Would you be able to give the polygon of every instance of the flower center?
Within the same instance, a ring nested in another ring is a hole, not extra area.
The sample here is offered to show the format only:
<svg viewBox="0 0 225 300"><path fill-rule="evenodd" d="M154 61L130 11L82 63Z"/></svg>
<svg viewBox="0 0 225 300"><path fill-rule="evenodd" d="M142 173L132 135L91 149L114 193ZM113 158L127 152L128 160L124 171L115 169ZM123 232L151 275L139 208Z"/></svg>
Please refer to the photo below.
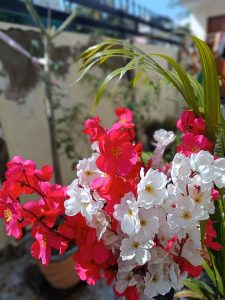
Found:
<svg viewBox="0 0 225 300"><path fill-rule="evenodd" d="M190 211L184 211L182 215L183 219L187 220L191 219L192 215Z"/></svg>
<svg viewBox="0 0 225 300"><path fill-rule="evenodd" d="M129 208L128 212L128 216L133 216L133 213L131 209Z"/></svg>
<svg viewBox="0 0 225 300"><path fill-rule="evenodd" d="M95 172L90 170L86 170L85 172L86 176L90 176L94 174Z"/></svg>
<svg viewBox="0 0 225 300"><path fill-rule="evenodd" d="M140 222L141 226L143 226L143 227L147 225L147 221L145 219L141 219Z"/></svg>
<svg viewBox="0 0 225 300"><path fill-rule="evenodd" d="M150 194L153 194L154 193L154 189L152 185L151 184L147 184L145 187L145 191Z"/></svg>
<svg viewBox="0 0 225 300"><path fill-rule="evenodd" d="M138 249L140 245L140 243L138 242L134 242L132 245L134 249Z"/></svg>
<svg viewBox="0 0 225 300"><path fill-rule="evenodd" d="M155 274L150 278L150 282L153 283L157 283L159 280L158 276L156 275L158 274Z"/></svg>
<svg viewBox="0 0 225 300"><path fill-rule="evenodd" d="M41 246L44 247L46 247L47 243L47 237L46 236L42 239L41 244Z"/></svg>
<svg viewBox="0 0 225 300"><path fill-rule="evenodd" d="M120 123L122 124L126 123L126 118L121 118Z"/></svg>
<svg viewBox="0 0 225 300"><path fill-rule="evenodd" d="M12 217L12 213L10 209L6 209L5 211L4 209L4 213L3 211L5 220L7 222L11 221Z"/></svg>
<svg viewBox="0 0 225 300"><path fill-rule="evenodd" d="M118 158L121 154L122 152L120 147L118 146L111 148L111 155L116 158Z"/></svg>
<svg viewBox="0 0 225 300"><path fill-rule="evenodd" d="M195 145L193 145L191 149L192 152L195 153L199 152L200 150L199 146Z"/></svg>
<svg viewBox="0 0 225 300"><path fill-rule="evenodd" d="M194 200L196 204L200 204L202 201L202 195L200 195L196 197L195 196Z"/></svg>

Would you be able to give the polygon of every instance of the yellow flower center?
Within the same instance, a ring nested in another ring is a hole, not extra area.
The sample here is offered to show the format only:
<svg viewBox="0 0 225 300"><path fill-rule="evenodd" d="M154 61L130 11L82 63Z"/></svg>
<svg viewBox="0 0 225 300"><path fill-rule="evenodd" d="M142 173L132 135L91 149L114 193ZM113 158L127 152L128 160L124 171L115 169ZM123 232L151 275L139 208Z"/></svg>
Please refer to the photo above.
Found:
<svg viewBox="0 0 225 300"><path fill-rule="evenodd" d="M4 215L5 221L7 222L11 221L12 217L12 213L10 209L6 209L6 211L5 209L3 213Z"/></svg>
<svg viewBox="0 0 225 300"><path fill-rule="evenodd" d="M47 243L47 237L45 236L41 242L41 246L44 247L46 247Z"/></svg>
<svg viewBox="0 0 225 300"><path fill-rule="evenodd" d="M128 210L128 215L131 216L133 216L133 213L131 209Z"/></svg>
<svg viewBox="0 0 225 300"><path fill-rule="evenodd" d="M187 220L191 219L192 215L190 211L184 211L182 215L183 219Z"/></svg>
<svg viewBox="0 0 225 300"><path fill-rule="evenodd" d="M126 123L126 118L122 118L120 121L121 125L122 124Z"/></svg>
<svg viewBox="0 0 225 300"><path fill-rule="evenodd" d="M138 249L140 245L140 243L138 242L134 242L132 246L133 246L134 249Z"/></svg>
<svg viewBox="0 0 225 300"><path fill-rule="evenodd" d="M118 158L121 154L122 152L120 147L118 146L111 148L111 155L116 158Z"/></svg>
<svg viewBox="0 0 225 300"><path fill-rule="evenodd" d="M202 194L198 195L198 196L194 198L194 200L196 204L200 204L202 201Z"/></svg>
<svg viewBox="0 0 225 300"><path fill-rule="evenodd" d="M157 283L159 279L157 275L155 274L150 278L150 282L153 283Z"/></svg>
<svg viewBox="0 0 225 300"><path fill-rule="evenodd" d="M90 170L86 170L85 173L86 176L90 176L94 174L95 172Z"/></svg>
<svg viewBox="0 0 225 300"><path fill-rule="evenodd" d="M147 221L145 219L141 219L140 222L141 226L143 226L143 227L147 225Z"/></svg>
<svg viewBox="0 0 225 300"><path fill-rule="evenodd" d="M154 188L151 184L147 184L145 187L145 191L150 194L153 194L154 192Z"/></svg>

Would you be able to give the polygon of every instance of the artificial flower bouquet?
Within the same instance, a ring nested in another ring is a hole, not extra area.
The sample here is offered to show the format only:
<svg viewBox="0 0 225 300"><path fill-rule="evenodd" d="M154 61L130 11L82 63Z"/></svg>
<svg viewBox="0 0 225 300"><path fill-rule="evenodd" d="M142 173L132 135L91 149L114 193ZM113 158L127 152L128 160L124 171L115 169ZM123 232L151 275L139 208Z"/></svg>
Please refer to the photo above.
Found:
<svg viewBox="0 0 225 300"><path fill-rule="evenodd" d="M143 157L142 145L135 141L135 126L132 119L132 111L122 107L116 110L117 122L109 129L103 128L98 117L88 119L85 123L84 133L89 135L93 152L90 157L80 161L77 166L77 177L70 186L66 187L50 183L52 169L49 165L37 170L34 161L25 161L20 157L16 157L9 163L5 181L0 192L0 215L5 221L7 234L19 239L22 235L24 227L30 226L32 237L31 254L36 259L40 259L45 266L49 263L53 249L58 250L60 254L64 253L70 244L76 244L77 250L74 255L75 269L80 278L90 284L94 284L102 278L113 287L115 293L118 297L123 296L128 300L150 300L165 295L166 299L171 299L175 291L180 291L184 285L189 289L176 293L175 298L188 297L200 299L225 299L225 207L224 203L225 179L225 121L220 110L219 84L214 61L211 52L205 43L193 37L202 61L204 83L202 85L184 71L182 67L164 54L146 54L130 43L116 40L105 41L86 50L81 57L83 63L78 72L79 81L95 63L102 63L111 57L122 57L130 60L127 64L108 75L100 87L96 97L95 106L99 103L102 95L109 81L116 76L122 77L129 70L138 70L134 80L134 87L142 76L147 76L146 69L152 69L172 83L186 101L188 109L184 110L177 123L177 127L182 133L181 141L173 160L169 163L164 161L163 156L166 147L175 140L175 134L162 129L154 133L155 152L147 159ZM154 60L155 55L165 60L173 67L174 71L163 68L158 61ZM31 200L24 204L19 200L22 194L30 195ZM202 270L207 274L209 283L201 281ZM39 201L32 200L35 193L40 197Z"/></svg>
<svg viewBox="0 0 225 300"><path fill-rule="evenodd" d="M124 296L128 299L151 299L158 295L165 295L181 289L183 285L183 280L189 276L198 277L202 271L203 244L217 251L221 251L221 245L215 241L216 235L210 215L215 211L214 203L219 197L216 187L225 188L225 158L219 158L210 154L213 144L205 135L205 120L201 117L196 117L192 111L185 110L176 124L183 133L182 142L177 148L177 153L170 165L166 167L162 157L166 147L175 140L175 135L162 129L155 132L155 151L147 163L142 160L142 144L135 144L135 126L132 120L132 111L121 107L115 111L119 120L109 129L104 128L97 117L86 120L84 132L89 135L93 154L89 157L78 162L77 169L77 177L69 187L49 184L53 169L49 165L37 170L33 161L25 161L20 157L15 157L8 165L6 180L3 184L0 196L0 214L5 221L7 234L19 239L22 235L22 228L32 225L31 233L34 240L30 249L33 257L41 260L45 266L49 263L52 249L58 249L61 255L67 249L69 241L76 244L78 249L74 255L75 269L80 278L90 284L94 284L101 278L105 278L108 284L113 284L116 295ZM33 197L34 192L39 195L40 201L31 200L23 204L18 199L23 193ZM201 240L199 221L207 220L204 239Z"/></svg>

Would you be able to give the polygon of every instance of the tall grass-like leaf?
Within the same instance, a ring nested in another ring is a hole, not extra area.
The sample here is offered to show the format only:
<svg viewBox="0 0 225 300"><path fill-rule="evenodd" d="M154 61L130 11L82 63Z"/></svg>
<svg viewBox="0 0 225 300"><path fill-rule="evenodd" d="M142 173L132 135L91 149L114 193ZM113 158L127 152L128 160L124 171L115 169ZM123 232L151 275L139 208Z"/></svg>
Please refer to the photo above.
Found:
<svg viewBox="0 0 225 300"><path fill-rule="evenodd" d="M205 117L207 128L207 135L212 141L216 141L216 135L218 130L218 126L220 123L220 118L221 114L220 109L220 96L219 81L216 67L214 59L211 51L207 44L202 41L196 37L193 36L193 40L198 48L199 54L201 58L203 78L204 99L205 113Z"/></svg>
<svg viewBox="0 0 225 300"><path fill-rule="evenodd" d="M198 103L195 95L194 90L188 77L188 76L183 68L171 58L169 56L162 54L152 54L164 59L174 68L178 75L182 83L184 91L184 97L187 102L190 103L191 107L193 108L194 112L198 114L199 112Z"/></svg>
<svg viewBox="0 0 225 300"><path fill-rule="evenodd" d="M205 271L216 288L217 286L218 288L218 290L221 295L223 295L223 286L222 279L215 265L213 266L214 270L213 271L205 260L203 260L202 265Z"/></svg>

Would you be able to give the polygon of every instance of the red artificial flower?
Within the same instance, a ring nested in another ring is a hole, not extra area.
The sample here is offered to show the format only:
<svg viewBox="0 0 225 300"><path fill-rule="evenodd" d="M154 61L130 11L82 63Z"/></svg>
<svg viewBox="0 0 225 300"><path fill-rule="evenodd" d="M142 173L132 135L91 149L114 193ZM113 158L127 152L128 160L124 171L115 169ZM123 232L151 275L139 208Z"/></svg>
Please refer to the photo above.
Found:
<svg viewBox="0 0 225 300"><path fill-rule="evenodd" d="M98 141L100 135L106 132L106 129L100 125L99 124L99 117L97 116L91 119L87 119L85 122L85 129L82 131L86 134L90 136L90 140L91 142Z"/></svg>
<svg viewBox="0 0 225 300"><path fill-rule="evenodd" d="M213 223L211 219L208 219L206 224L206 228L204 244L208 247L216 251L221 251L223 249L222 245L217 242L214 242L213 239L217 237L217 234L214 228L213 227Z"/></svg>
<svg viewBox="0 0 225 300"><path fill-rule="evenodd" d="M183 111L180 118L177 122L177 128L181 131L185 133L191 133L195 135L204 134L205 134L205 120L201 117L196 117L194 112L192 111L184 110L186 111Z"/></svg>
<svg viewBox="0 0 225 300"><path fill-rule="evenodd" d="M177 152L180 152L187 156L191 155L192 153L196 153L200 151L200 150L211 151L213 147L213 143L207 139L204 135L195 135L191 133L186 133L182 138L182 143L177 148Z"/></svg>
<svg viewBox="0 0 225 300"><path fill-rule="evenodd" d="M18 202L14 202L9 199L6 194L1 193L0 196L0 218L4 220L6 225L6 232L8 236L12 236L17 239L20 239L22 236L22 231L20 222L22 218L21 208Z"/></svg>
<svg viewBox="0 0 225 300"><path fill-rule="evenodd" d="M187 272L189 276L193 277L197 277L201 274L202 270L202 266L201 265L197 266L192 265L192 264L183 257L181 256L173 256L174 261L179 265L181 272L181 273L186 272Z"/></svg>
<svg viewBox="0 0 225 300"><path fill-rule="evenodd" d="M132 111L126 108L122 107L118 108L115 111L116 114L119 119L119 121L112 126L111 130L120 130L122 128L127 128L125 129L134 128L135 125L134 124L132 121L133 115Z"/></svg>
<svg viewBox="0 0 225 300"><path fill-rule="evenodd" d="M132 166L136 164L138 157L134 147L132 143L127 140L127 135L124 133L119 134L117 131L112 131L107 134L103 135L99 138L99 143L100 155L96 162L97 166L101 171L110 175L114 175L125 176L131 171Z"/></svg>
<svg viewBox="0 0 225 300"><path fill-rule="evenodd" d="M68 247L68 242L63 240L63 238L52 232L51 232L43 227L39 227L36 231L34 228L34 236L36 240L35 240L31 246L31 252L32 256L36 259L41 259L43 265L48 265L50 261L51 255L51 249L53 248L59 250L60 255L61 255L65 252Z"/></svg>

